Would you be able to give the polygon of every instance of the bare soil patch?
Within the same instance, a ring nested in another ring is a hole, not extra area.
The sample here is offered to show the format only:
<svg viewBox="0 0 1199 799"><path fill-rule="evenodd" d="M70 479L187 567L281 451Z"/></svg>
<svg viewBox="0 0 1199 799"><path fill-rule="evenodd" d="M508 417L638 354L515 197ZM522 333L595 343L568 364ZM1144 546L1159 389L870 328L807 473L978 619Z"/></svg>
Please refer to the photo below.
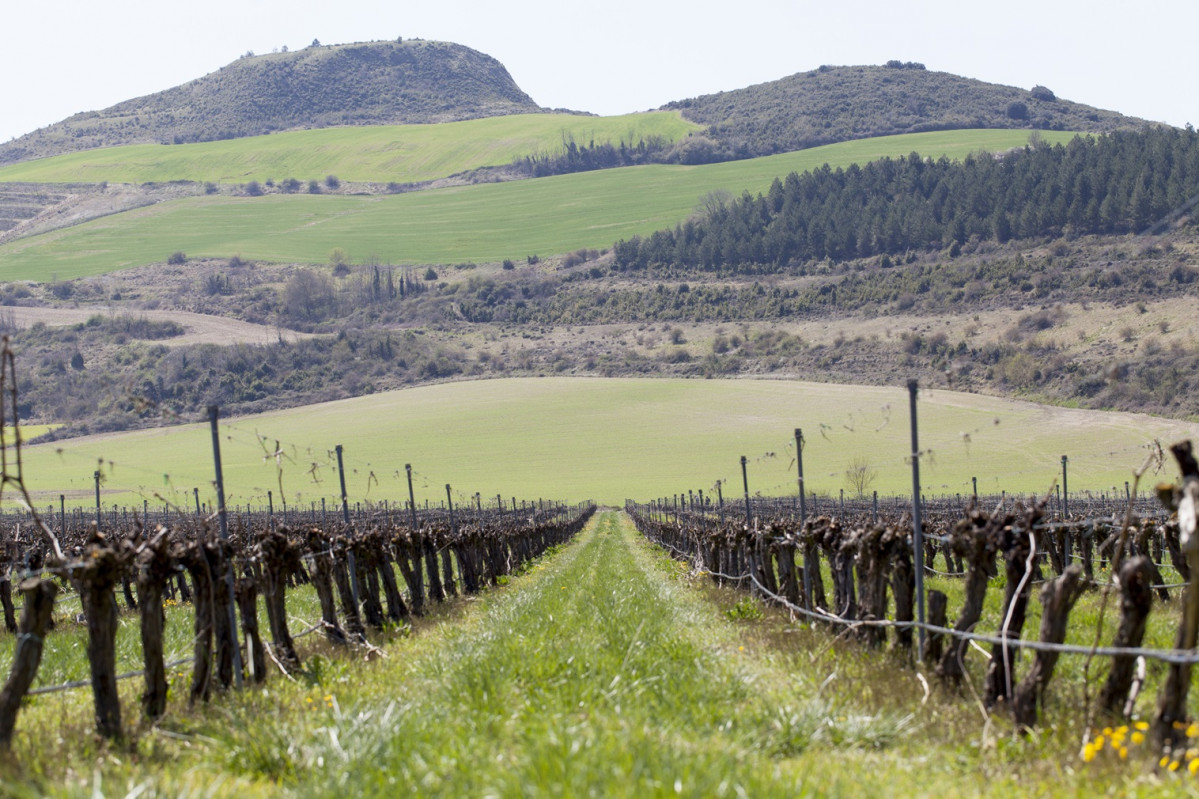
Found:
<svg viewBox="0 0 1199 799"><path fill-rule="evenodd" d="M132 315L154 321L172 321L182 326L186 331L183 335L160 341L167 346L180 346L196 344L268 344L280 341L293 342L313 335L271 326L256 324L239 320L191 312L159 310L138 310L126 311L106 307L74 308L9 307L5 312L11 312L14 321L18 326L27 327L40 323L50 326L64 326L83 323L94 315Z"/></svg>

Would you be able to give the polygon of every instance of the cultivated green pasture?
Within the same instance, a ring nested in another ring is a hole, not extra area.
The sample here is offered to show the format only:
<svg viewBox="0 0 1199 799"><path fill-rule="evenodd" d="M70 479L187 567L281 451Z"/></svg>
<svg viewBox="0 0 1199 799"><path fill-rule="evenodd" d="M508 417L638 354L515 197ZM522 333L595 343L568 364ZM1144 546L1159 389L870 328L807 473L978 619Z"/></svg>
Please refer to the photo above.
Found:
<svg viewBox="0 0 1199 799"><path fill-rule="evenodd" d="M651 112L610 117L592 117L564 114L525 114L437 124L330 128L283 132L264 136L181 145L144 144L85 151L0 167L0 181L145 183L181 180L235 183L295 178L307 181L335 173L341 180L371 182L413 182L431 180L486 166L500 166L529 155L560 152L565 137L572 137L578 144L636 142L656 136L672 142L701 127L683 120L676 112Z"/></svg>
<svg viewBox="0 0 1199 799"><path fill-rule="evenodd" d="M552 498L622 503L625 498L649 499L699 489L709 492L722 479L727 499L741 494L740 455L747 456L751 492L784 496L795 491L793 428L806 432L805 471L809 489L835 496L847 486L844 471L860 455L879 473L874 487L884 494L910 492L907 389L761 380L527 378L441 384L223 421L221 444L230 505L263 504L270 489L279 508L281 467L283 495L293 508L338 501L334 446L343 443L350 500L407 499L404 464L413 464L418 502L442 502L449 482L461 503L478 491L485 497ZM1070 456L1070 492L1122 489L1155 437L1166 443L1199 433L1199 425L1139 415L1074 410L941 390L927 390L920 397L923 484L928 494L968 493L975 475L981 492L1045 492L1060 473L1060 456ZM84 506L93 502L93 471L101 464L107 505L167 501L191 508L193 486L207 503L213 501L211 442L207 423L34 445L25 449L25 470L41 504L56 504L59 493Z"/></svg>
<svg viewBox="0 0 1199 799"><path fill-rule="evenodd" d="M326 263L331 249L341 247L357 262L373 255L392 264L487 262L611 246L616 240L674 226L690 215L704 195L713 190L764 192L775 177L828 165L836 167L917 152L927 156L959 158L981 149L997 151L1025 144L1026 132L979 130L914 134L856 141L763 158L700 166L649 165L512 182L467 186L389 196L270 195L256 198L208 196L169 202L97 219L85 224L0 245L0 280L42 281L92 275L162 262L177 249L193 257L241 257L276 262ZM1048 141L1064 141L1074 134L1045 133Z"/></svg>

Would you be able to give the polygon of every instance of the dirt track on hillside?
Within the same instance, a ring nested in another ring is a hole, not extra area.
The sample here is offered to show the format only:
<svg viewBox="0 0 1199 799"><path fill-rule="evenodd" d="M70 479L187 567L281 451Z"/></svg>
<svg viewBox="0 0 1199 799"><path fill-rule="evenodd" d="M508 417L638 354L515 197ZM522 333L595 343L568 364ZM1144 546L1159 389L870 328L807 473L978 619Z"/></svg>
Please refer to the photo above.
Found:
<svg viewBox="0 0 1199 799"><path fill-rule="evenodd" d="M83 323L96 314L113 315L125 315L157 321L174 321L186 329L183 335L158 341L167 346L178 346L207 343L225 345L241 343L252 344L268 344L282 340L292 342L312 335L303 333L221 317L182 311L150 310L114 310L106 307L86 308L51 308L9 307L4 309L5 314L11 312L15 323L24 328L40 322L48 326L61 326Z"/></svg>

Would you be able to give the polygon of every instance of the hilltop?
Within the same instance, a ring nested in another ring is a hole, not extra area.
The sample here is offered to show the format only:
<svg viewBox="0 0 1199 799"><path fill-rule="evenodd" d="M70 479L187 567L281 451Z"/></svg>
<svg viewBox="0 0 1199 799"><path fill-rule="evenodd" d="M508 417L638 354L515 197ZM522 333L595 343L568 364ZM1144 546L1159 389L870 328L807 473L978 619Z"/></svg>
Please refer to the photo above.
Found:
<svg viewBox="0 0 1199 799"><path fill-rule="evenodd" d="M976 128L1030 129L1103 133L1119 129L1140 128L1149 122L1058 98L1049 88L1040 85L1027 90L925 69L922 64L893 61L883 66L826 66L755 86L668 103L664 110L679 110L686 119L707 126L707 140L694 141L691 162L760 156L850 140L914 132Z"/></svg>
<svg viewBox="0 0 1199 799"><path fill-rule="evenodd" d="M415 40L323 46L315 44L302 50L256 56L249 54L199 79L158 93L132 99L103 110L81 113L0 146L0 165L69 152L136 143L184 143L239 138L283 130L344 125L380 125L441 122L542 111L516 84L503 65L492 57L455 43Z"/></svg>
<svg viewBox="0 0 1199 799"><path fill-rule="evenodd" d="M285 130L433 123L544 112L515 82L502 64L490 56L457 44L416 39L326 46L259 56L248 54L213 73L183 85L97 111L81 113L0 146L0 166L55 155L135 144L179 144L247 138ZM641 161L693 164L770 155L845 141L906 133L967 129L1021 129L1101 133L1145 127L1149 122L1058 98L1047 86L1022 89L925 69L922 64L892 62L882 66L828 66L746 88L671 102L663 107L704 128L675 143L659 142ZM635 163L593 150L609 144L582 140L577 154L535 151L523 154L537 175Z"/></svg>

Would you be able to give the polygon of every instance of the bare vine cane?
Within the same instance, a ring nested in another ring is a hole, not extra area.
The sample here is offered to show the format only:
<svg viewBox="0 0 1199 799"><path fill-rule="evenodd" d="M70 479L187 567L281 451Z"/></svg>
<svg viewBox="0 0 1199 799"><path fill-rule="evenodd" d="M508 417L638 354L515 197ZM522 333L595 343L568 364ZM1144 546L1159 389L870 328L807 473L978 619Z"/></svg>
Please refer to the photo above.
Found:
<svg viewBox="0 0 1199 799"><path fill-rule="evenodd" d="M53 554L52 568L60 568L66 563L66 557L55 534L45 523L35 507L24 480L21 449L22 445L19 428L18 401L18 390L16 378L15 356L9 336L0 337L0 499L5 487L12 486L20 493L20 501L29 512L37 529L50 544ZM4 432L11 419L14 443L10 447ZM10 462L10 448L13 455Z"/></svg>

